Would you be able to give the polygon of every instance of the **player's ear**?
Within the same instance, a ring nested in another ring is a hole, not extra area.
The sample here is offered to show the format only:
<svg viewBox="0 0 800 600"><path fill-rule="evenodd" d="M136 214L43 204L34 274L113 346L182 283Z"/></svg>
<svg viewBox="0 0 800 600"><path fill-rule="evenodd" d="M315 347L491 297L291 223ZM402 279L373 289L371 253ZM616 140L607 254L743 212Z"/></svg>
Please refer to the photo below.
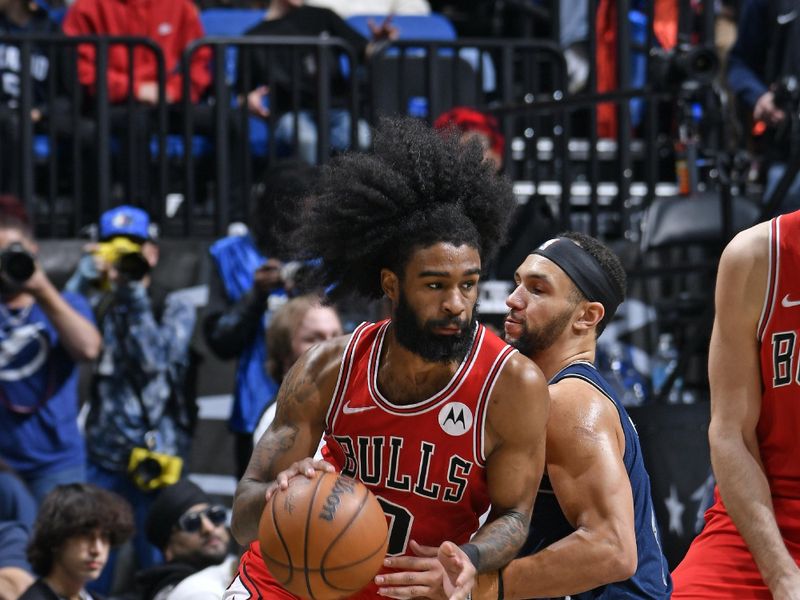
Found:
<svg viewBox="0 0 800 600"><path fill-rule="evenodd" d="M575 322L574 326L582 330L587 330L596 327L603 318L605 314L604 306L599 302L592 302L589 301L582 303L582 309L579 313Z"/></svg>
<svg viewBox="0 0 800 600"><path fill-rule="evenodd" d="M380 273L381 285L384 294L394 303L399 299L399 278L393 271L387 268L383 268Z"/></svg>

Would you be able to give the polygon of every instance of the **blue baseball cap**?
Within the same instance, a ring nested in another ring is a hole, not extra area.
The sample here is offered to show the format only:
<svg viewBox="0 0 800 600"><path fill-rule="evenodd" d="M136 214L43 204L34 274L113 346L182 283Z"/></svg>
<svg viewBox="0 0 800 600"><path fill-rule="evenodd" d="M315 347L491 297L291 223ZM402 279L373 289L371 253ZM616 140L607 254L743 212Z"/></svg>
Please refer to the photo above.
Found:
<svg viewBox="0 0 800 600"><path fill-rule="evenodd" d="M150 220L148 214L143 210L134 206L122 205L109 210L102 214L100 221L99 237L102 241L117 236L125 236L141 240L149 239L150 235L149 229L150 225Z"/></svg>

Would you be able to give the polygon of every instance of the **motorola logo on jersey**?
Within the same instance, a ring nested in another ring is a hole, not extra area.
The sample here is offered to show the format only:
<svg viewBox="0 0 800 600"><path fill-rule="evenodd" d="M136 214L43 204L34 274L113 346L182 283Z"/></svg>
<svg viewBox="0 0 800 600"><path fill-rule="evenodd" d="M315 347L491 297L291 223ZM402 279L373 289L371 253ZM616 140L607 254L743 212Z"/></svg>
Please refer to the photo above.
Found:
<svg viewBox="0 0 800 600"><path fill-rule="evenodd" d="M439 410L438 421L443 431L452 436L460 436L471 430L473 421L473 416L471 410L465 404L458 402L452 402L445 405Z"/></svg>

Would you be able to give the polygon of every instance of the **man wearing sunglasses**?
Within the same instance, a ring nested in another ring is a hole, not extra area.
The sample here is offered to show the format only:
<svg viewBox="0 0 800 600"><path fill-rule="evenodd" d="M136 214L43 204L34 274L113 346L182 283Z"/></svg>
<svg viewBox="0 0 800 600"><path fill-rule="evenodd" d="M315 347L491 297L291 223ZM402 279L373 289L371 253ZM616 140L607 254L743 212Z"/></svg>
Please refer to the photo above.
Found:
<svg viewBox="0 0 800 600"><path fill-rule="evenodd" d="M156 600L177 600L187 598L219 598L232 577L231 573L237 562L236 557L228 555L230 536L227 526L227 511L224 506L216 505L204 491L191 481L185 479L163 489L155 499L148 514L146 525L146 534L149 541L163 552L165 563L140 571L136 576L139 597Z"/></svg>

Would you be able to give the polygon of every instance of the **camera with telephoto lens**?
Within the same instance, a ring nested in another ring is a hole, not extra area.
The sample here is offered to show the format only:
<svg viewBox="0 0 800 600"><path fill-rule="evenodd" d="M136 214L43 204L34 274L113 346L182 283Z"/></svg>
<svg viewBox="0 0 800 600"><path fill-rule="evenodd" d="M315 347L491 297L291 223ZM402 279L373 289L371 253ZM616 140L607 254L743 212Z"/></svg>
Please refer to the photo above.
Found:
<svg viewBox="0 0 800 600"><path fill-rule="evenodd" d="M773 94L775 106L788 113L796 112L800 106L800 83L795 75L787 75L782 78L771 86Z"/></svg>
<svg viewBox="0 0 800 600"><path fill-rule="evenodd" d="M670 51L658 48L652 49L650 53L650 80L655 88L665 90L673 90L691 82L700 85L706 85L711 83L718 72L720 64L719 59L714 49L708 46L694 46L687 44L680 44Z"/></svg>
<svg viewBox="0 0 800 600"><path fill-rule="evenodd" d="M27 281L33 274L35 270L35 260L32 254L26 250L20 242L15 242L0 251L0 276L8 282L18 285L20 285Z"/></svg>
<svg viewBox="0 0 800 600"><path fill-rule="evenodd" d="M176 483L180 478L183 462L181 457L156 452L142 447L134 447L129 458L128 471L133 482L142 490L151 491Z"/></svg>
<svg viewBox="0 0 800 600"><path fill-rule="evenodd" d="M142 245L124 237L114 237L109 240L98 243L95 254L109 264L114 266L118 271L132 281L139 281L150 272L150 265L142 253Z"/></svg>

